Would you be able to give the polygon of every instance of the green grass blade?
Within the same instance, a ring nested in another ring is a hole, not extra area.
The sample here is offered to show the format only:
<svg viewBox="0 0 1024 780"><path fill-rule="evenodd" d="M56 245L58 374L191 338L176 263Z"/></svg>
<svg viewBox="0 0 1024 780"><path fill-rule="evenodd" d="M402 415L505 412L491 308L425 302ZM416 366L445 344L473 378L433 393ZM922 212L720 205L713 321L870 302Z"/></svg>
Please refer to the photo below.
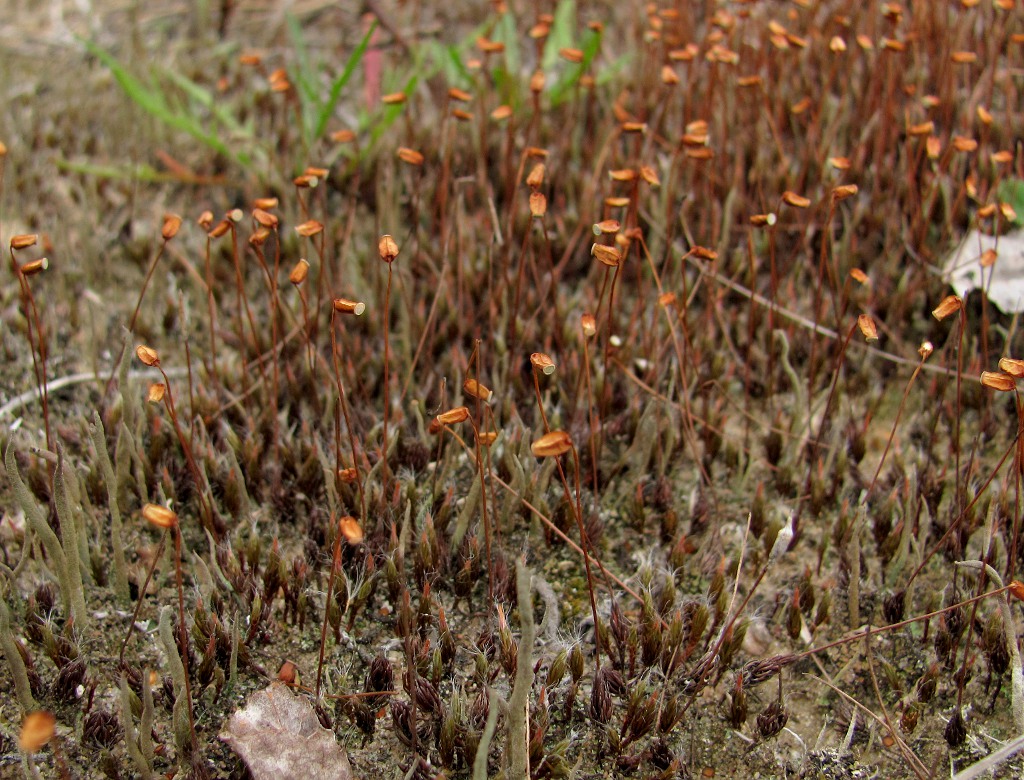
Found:
<svg viewBox="0 0 1024 780"><path fill-rule="evenodd" d="M493 34L493 39L505 45L504 53L505 65L510 74L519 74L522 64L519 40L520 36L511 13L504 13L500 17Z"/></svg>
<svg viewBox="0 0 1024 780"><path fill-rule="evenodd" d="M175 111L169 106L163 94L156 85L146 84L131 74L118 59L101 47L91 41L80 39L87 49L103 63L110 71L127 96L141 108L152 115L165 125L182 131L219 153L244 165L246 158L231 149L215 135L208 133L195 118L186 113Z"/></svg>
<svg viewBox="0 0 1024 780"><path fill-rule="evenodd" d="M132 101L161 121L170 123L172 114L163 97L152 85L145 84L134 76L111 54L93 42L82 39L82 43L86 46L90 53L97 57L110 71L121 88Z"/></svg>
<svg viewBox="0 0 1024 780"><path fill-rule="evenodd" d="M210 111L212 116L229 131L239 136L251 137L251 129L240 124L231 113L225 110L216 99L212 92L189 78L172 70L161 69L160 74L172 82L188 96L202 106Z"/></svg>
<svg viewBox="0 0 1024 780"><path fill-rule="evenodd" d="M464 86L475 86L476 81L473 75L466 66L463 61L458 48L454 45L444 46L445 56L444 60L439 60L439 64L449 63L450 67L444 66L445 73L447 82L454 84L458 79L462 80Z"/></svg>
<svg viewBox="0 0 1024 780"><path fill-rule="evenodd" d="M211 186L219 183L216 178L200 178L193 182L188 179L176 174L159 171L147 164L140 164L124 166L106 165L75 161L64 159L58 159L54 162L59 170L76 173L101 179L135 181L150 183L167 183L184 184L193 183L199 186Z"/></svg>
<svg viewBox="0 0 1024 780"><path fill-rule="evenodd" d="M380 138L397 119L406 107L406 103L385 106L383 115L373 129L371 136L371 142L370 149L372 150ZM419 75L414 75L407 80L402 91L408 96L411 96L415 89L419 79Z"/></svg>
<svg viewBox="0 0 1024 780"><path fill-rule="evenodd" d="M578 83L582 75L588 71L600 47L601 37L600 33L588 29L582 44L583 58L581 62L572 66L564 72L549 92L549 99L552 106L557 106L567 99L573 89Z"/></svg>
<svg viewBox="0 0 1024 780"><path fill-rule="evenodd" d="M997 194L998 199L1002 202L1008 203L1016 213L1016 217L1012 223L1018 226L1024 224L1024 179L1012 178L1001 181L998 187Z"/></svg>
<svg viewBox="0 0 1024 780"><path fill-rule="evenodd" d="M320 107L313 133L313 139L317 140L322 136L340 98L341 92L362 60L369 45L370 40L378 24L375 20L359 44L349 57L341 74L332 83L328 98Z"/></svg>
<svg viewBox="0 0 1024 780"><path fill-rule="evenodd" d="M289 37L294 48L297 68L292 76L302 107L303 125L302 129L306 147L313 139L313 118L321 109L322 103L317 85L317 74L315 66L311 63L308 47L299 22L294 15L288 14L286 18Z"/></svg>
<svg viewBox="0 0 1024 780"><path fill-rule="evenodd" d="M547 38L542 59L542 67L545 72L550 71L557 63L560 50L564 48L572 48L575 40L574 31L576 27L576 10L574 0L561 0L555 12L554 19Z"/></svg>

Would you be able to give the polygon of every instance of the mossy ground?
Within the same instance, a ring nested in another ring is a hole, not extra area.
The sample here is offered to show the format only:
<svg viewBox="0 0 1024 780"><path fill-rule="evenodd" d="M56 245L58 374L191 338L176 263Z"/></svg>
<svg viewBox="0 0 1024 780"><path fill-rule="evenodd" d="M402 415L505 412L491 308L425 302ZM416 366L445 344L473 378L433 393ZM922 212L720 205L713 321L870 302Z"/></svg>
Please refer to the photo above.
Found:
<svg viewBox="0 0 1024 780"><path fill-rule="evenodd" d="M367 504L364 544L344 547L345 615L328 633L324 689L331 697L362 693L376 656L394 671L393 696L323 699L320 711L348 752L356 777L404 778L413 761L405 671L410 644L427 689L418 699L418 777L466 777L487 711L486 687L507 701L518 625L513 571L519 557L536 573L536 679L530 697L535 777L914 777L914 766L892 741L898 735L934 777L970 764L1013 736L1008 675L990 675L1002 662L995 598L869 640L860 639L783 665L786 729L762 739L757 718L778 696L778 676L746 691L748 716L731 723L737 678L746 664L823 646L866 624L884 626L883 604L927 557L901 617L914 618L974 594L979 585L952 562L986 556L1008 578L1018 489L1004 454L1017 430L1013 403L980 387L977 374L1022 351L1015 320L971 296L959 323L930 316L948 291L935 271L942 254L996 197L999 181L1023 175L1019 149L1001 164L991 154L1014 149L1022 11L954 4L714 3L658 9L560 2L547 32L578 52L547 52L528 4L368 4L385 22L319 138L303 136L302 73L321 96L369 28L353 10L315 2L293 4L294 27L274 4L239 3L220 32L221 6L136 3L12 3L0 36L0 139L7 145L0 238L36 232L52 267L30 281L40 303L51 380L86 374L50 393L50 426L80 484L81 525L89 535L86 624L70 631L49 558L36 552L11 580L24 549L24 514L6 476L0 496L5 592L15 635L35 664L34 698L57 716L59 741L34 759L46 776L136 776L120 728L119 680L157 669L154 771L243 778L247 770L217 737L228 717L291 660L306 691L314 685L336 517L359 513L363 500L334 467L353 463L346 430L336 456L334 383L326 313L336 295L366 300L367 314L336 329ZM183 768L172 735L173 682L155 630L160 606L177 604L173 559L165 548L121 667L118 653L160 536L138 516L144 501L172 500L181 513L198 761ZM551 462L533 458L528 445L544 431L528 357L551 352L559 370L537 384L550 427L568 430L580 453L583 518L602 564L641 598L597 576L605 664L619 675L606 724L594 706L594 625L583 561L544 520L579 542L576 521ZM143 403L156 374L134 361L128 383L107 386L167 212L186 217L158 265L130 342L159 350L223 530L204 534L197 490L164 406ZM157 79L171 99L231 147L228 155L148 114L80 44L84 37L111 51L136 77ZM12 404L0 435L52 525L52 474L38 401ZM19 280L7 272L0 288L0 404L35 387ZM100 413L112 458L131 403L136 463L119 489L124 535L111 543L107 495L87 426ZM485 529L470 428L439 437L423 430L438 411L463 403L497 438L487 463ZM279 198L280 251L271 285L248 242L254 198ZM237 255L226 238L212 244L217 362L212 361L202 210L220 215L244 208ZM0 670L0 776L22 776L17 740L22 713L7 665ZM588 253L592 224L615 215L628 239L616 279ZM311 261L306 300L319 318L316 368L308 368L299 297L286 275L300 255ZM386 232L400 242L390 316L390 388L383 385L385 271L376 242ZM328 272L321 300L317 245L293 234L309 218L323 221ZM524 177L543 161L547 213L531 218ZM768 566L774 536L792 514L800 517L794 548ZM132 599L114 595L110 545L125 550ZM236 680L230 684L230 629L206 644L217 625L237 625L244 640ZM380 460L384 394L392 394L390 477ZM470 376L495 389L488 417L461 388ZM507 769L506 717L491 744L490 776ZM849 624L851 554L860 561L860 620ZM595 466L585 372L590 370L602 444ZM315 191L294 189L290 180L311 165L330 169ZM645 701L655 702L655 725L632 740L629 726ZM883 337L874 349L854 330L857 314L871 314ZM237 304L233 259L242 259L253 320ZM967 737L947 744L961 679ZM715 640L766 566L768 570L720 648ZM188 77L215 98L208 107L165 74ZM924 340L936 347L901 406ZM577 649L583 675L548 675ZM582 81L572 60L588 56L593 33L601 43ZM380 95L408 88L403 109L380 108ZM579 331L581 313L597 313L598 334L588 341ZM695 673L710 649L719 664L702 684ZM422 168L397 160L400 146L424 153ZM544 92L529 88L537 64L547 67ZM997 777L1019 776L1019 758L999 766ZM275 69L284 68L292 89L275 92ZM215 109L238 120L234 131L215 123ZM859 193L839 201L833 188L849 182ZM374 583L365 604L352 605L365 581ZM857 512L888 446L879 480ZM683 641L667 651L673 619ZM464 109L449 87L473 94ZM773 230L749 218L772 212ZM461 516L467 541L451 544ZM862 704L859 711L821 678Z"/></svg>

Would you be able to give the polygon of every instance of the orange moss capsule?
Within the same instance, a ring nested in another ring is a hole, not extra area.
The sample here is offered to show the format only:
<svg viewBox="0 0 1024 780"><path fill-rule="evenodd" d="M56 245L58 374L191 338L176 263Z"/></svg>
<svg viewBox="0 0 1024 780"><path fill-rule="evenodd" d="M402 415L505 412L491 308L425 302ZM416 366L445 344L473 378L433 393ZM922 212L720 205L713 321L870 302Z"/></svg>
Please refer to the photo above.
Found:
<svg viewBox="0 0 1024 780"><path fill-rule="evenodd" d="M709 148L686 148L685 155L688 159L699 160L711 160L714 156L714 151Z"/></svg>
<svg viewBox="0 0 1024 780"><path fill-rule="evenodd" d="M878 340L878 336L877 327L872 317L867 314L862 314L858 316L858 327L865 338L869 342Z"/></svg>
<svg viewBox="0 0 1024 780"><path fill-rule="evenodd" d="M534 191L529 195L529 206L532 218L541 218L546 214L547 206L547 201L546 196L542 193Z"/></svg>
<svg viewBox="0 0 1024 780"><path fill-rule="evenodd" d="M933 317L940 321L951 315L960 311L963 307L963 301L958 295L949 295L940 302L940 303L932 312Z"/></svg>
<svg viewBox="0 0 1024 780"><path fill-rule="evenodd" d="M295 230L300 236L307 237L311 237L318 234L324 230L324 225L319 221L311 219L296 226Z"/></svg>
<svg viewBox="0 0 1024 780"><path fill-rule="evenodd" d="M250 245L258 247L263 245L271 235L271 228L260 225L249 238L248 241Z"/></svg>
<svg viewBox="0 0 1024 780"><path fill-rule="evenodd" d="M178 232L182 223L182 218L174 214L169 214L164 216L161 232L162 238L167 241L173 238Z"/></svg>
<svg viewBox="0 0 1024 780"><path fill-rule="evenodd" d="M463 390L467 396L475 398L485 402L489 401L492 392L489 388L472 378L467 378L463 384Z"/></svg>
<svg viewBox="0 0 1024 780"><path fill-rule="evenodd" d="M531 364L534 369L548 376L554 373L556 366L551 357L545 353L537 352L533 352L530 357Z"/></svg>
<svg viewBox="0 0 1024 780"><path fill-rule="evenodd" d="M414 166L421 166L424 161L424 155L418 151L407 147L400 147L397 151L397 155L399 159L408 164Z"/></svg>
<svg viewBox="0 0 1024 780"><path fill-rule="evenodd" d="M288 91L291 85L286 72L282 67L273 71L269 76L268 80L271 91L280 93Z"/></svg>
<svg viewBox="0 0 1024 780"><path fill-rule="evenodd" d="M979 143L973 138L962 136L953 136L951 143L954 149L959 152L966 153L970 153L976 151Z"/></svg>
<svg viewBox="0 0 1024 780"><path fill-rule="evenodd" d="M1000 358L999 365L1000 370L1015 378L1024 378L1024 360L1016 359L1008 357Z"/></svg>
<svg viewBox="0 0 1024 780"><path fill-rule="evenodd" d="M156 504L148 503L143 506L141 513L144 519L152 525L161 528L167 529L175 527L178 523L178 515L170 509Z"/></svg>
<svg viewBox="0 0 1024 780"><path fill-rule="evenodd" d="M529 37L534 40L540 40L546 38L550 32L550 23L539 22L532 27L531 27L528 33Z"/></svg>
<svg viewBox="0 0 1024 780"><path fill-rule="evenodd" d="M309 264L307 260L303 258L300 258L293 267L289 275L289 280L291 284L297 286L303 283L307 277L309 269Z"/></svg>
<svg viewBox="0 0 1024 780"><path fill-rule="evenodd" d="M157 351L145 345L139 345L136 349L137 358L145 365L149 367L155 367L160 365L160 360Z"/></svg>
<svg viewBox="0 0 1024 780"><path fill-rule="evenodd" d="M858 186L855 184L848 184L835 187L832 191L832 196L834 200L839 201L843 200L857 194L858 190Z"/></svg>
<svg viewBox="0 0 1024 780"><path fill-rule="evenodd" d="M208 236L209 238L214 239L218 238L226 234L231 229L231 222L225 219L221 221L209 231Z"/></svg>
<svg viewBox="0 0 1024 780"><path fill-rule="evenodd" d="M54 736L56 719L50 711L39 710L27 714L23 721L19 736L19 746L22 752L29 754L34 754L43 748Z"/></svg>
<svg viewBox="0 0 1024 780"><path fill-rule="evenodd" d="M585 337L589 338L594 336L597 331L597 324L596 319L593 314L586 313L581 316L581 327Z"/></svg>
<svg viewBox="0 0 1024 780"><path fill-rule="evenodd" d="M294 686L299 684L299 674L297 666L291 661L285 660L282 664L277 675L278 680L290 686Z"/></svg>
<svg viewBox="0 0 1024 780"><path fill-rule="evenodd" d="M398 255L400 251L398 244L391 235L385 234L379 239L378 246L379 255L381 260L389 264L393 262Z"/></svg>
<svg viewBox="0 0 1024 780"><path fill-rule="evenodd" d="M446 411L439 414L435 418L439 425L446 426L457 425L469 419L470 415L469 409L463 405Z"/></svg>
<svg viewBox="0 0 1024 780"><path fill-rule="evenodd" d="M981 371L980 381L983 386L1000 392L1011 392L1015 390L1016 386L1014 377L1002 372Z"/></svg>
<svg viewBox="0 0 1024 780"><path fill-rule="evenodd" d="M557 457L569 451L572 446L571 438L568 433L560 430L555 430L543 435L531 444L531 451L538 458Z"/></svg>
<svg viewBox="0 0 1024 780"><path fill-rule="evenodd" d="M477 48L484 54L495 54L505 52L505 46L503 42L495 41L485 37L479 37L476 41Z"/></svg>
<svg viewBox="0 0 1024 780"><path fill-rule="evenodd" d="M354 301L343 298L337 298L333 300L333 307L336 312L343 314L351 314L359 317L365 310L365 303L361 301Z"/></svg>
<svg viewBox="0 0 1024 780"><path fill-rule="evenodd" d="M267 228L276 228L279 223L278 217L261 208L255 208L253 211L253 219L261 226Z"/></svg>
<svg viewBox="0 0 1024 780"><path fill-rule="evenodd" d="M813 100L808 96L806 96L794 104L790 108L790 113L796 116L803 114L813 105Z"/></svg>
<svg viewBox="0 0 1024 780"><path fill-rule="evenodd" d="M19 234L13 236L10 240L10 246L11 250L20 250L34 246L37 242L38 238L38 234Z"/></svg>
<svg viewBox="0 0 1024 780"><path fill-rule="evenodd" d="M544 163L538 163L533 166L525 181L527 185L532 189L538 189L543 185L546 169Z"/></svg>
<svg viewBox="0 0 1024 780"><path fill-rule="evenodd" d="M621 261L621 253L615 247L594 243L591 249L591 255L597 259L603 264L610 267L617 267Z"/></svg>
<svg viewBox="0 0 1024 780"><path fill-rule="evenodd" d="M28 277L36 275L48 269L49 262L48 258L44 257L26 263L19 267L20 273L24 276Z"/></svg>
<svg viewBox="0 0 1024 780"><path fill-rule="evenodd" d="M809 207L811 200L792 191L785 191L782 196L782 201L793 207L803 209Z"/></svg>
<svg viewBox="0 0 1024 780"><path fill-rule="evenodd" d="M342 535L350 545L356 545L361 543L364 538L364 533L362 528L357 519L351 516L344 516L339 521L339 530Z"/></svg>
<svg viewBox="0 0 1024 780"><path fill-rule="evenodd" d="M660 180L656 172L653 167L645 165L641 165L639 169L639 175L645 182L654 187L660 187Z"/></svg>

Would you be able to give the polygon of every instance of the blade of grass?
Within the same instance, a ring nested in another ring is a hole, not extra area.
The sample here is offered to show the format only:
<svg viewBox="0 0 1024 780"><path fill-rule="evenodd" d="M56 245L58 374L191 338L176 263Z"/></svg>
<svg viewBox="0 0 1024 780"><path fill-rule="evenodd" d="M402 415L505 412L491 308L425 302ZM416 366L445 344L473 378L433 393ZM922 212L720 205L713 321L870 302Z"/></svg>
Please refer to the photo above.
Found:
<svg viewBox="0 0 1024 780"><path fill-rule="evenodd" d="M144 82L129 72L119 60L103 48L91 41L79 38L80 42L109 69L117 82L128 98L168 127L183 131L221 155L237 162L245 168L251 163L249 156L244 153L235 151L214 134L207 132L196 118L186 113L174 111L169 105L158 85Z"/></svg>
<svg viewBox="0 0 1024 780"><path fill-rule="evenodd" d="M191 98L210 111L212 116L230 132L240 137L252 139L252 128L241 124L216 100L213 94L206 88L185 76L172 70L161 69L161 75L171 81Z"/></svg>
<svg viewBox="0 0 1024 780"><path fill-rule="evenodd" d="M366 153L370 153L380 138L387 130L394 123L404 110L406 103L400 103L386 106L382 116L373 129L371 137L371 144ZM407 95L411 95L414 92L419 79L419 75L412 75L405 84L402 91Z"/></svg>
<svg viewBox="0 0 1024 780"><path fill-rule="evenodd" d="M341 74L332 83L328 98L320 107L313 135L315 141L322 136L340 98L341 93L362 60L369 45L370 39L378 24L375 19L359 44L349 57Z"/></svg>
<svg viewBox="0 0 1024 780"><path fill-rule="evenodd" d="M544 49L542 60L542 67L545 72L550 71L558 63L559 53L562 49L573 47L575 38L574 33L576 26L576 9L574 0L562 0L556 9L553 22L550 28Z"/></svg>
<svg viewBox="0 0 1024 780"><path fill-rule="evenodd" d="M311 117L320 109L320 102L316 84L317 80L316 67L311 63L307 44L300 25L294 15L288 13L286 17L288 33L295 53L295 60L297 68L292 75L302 107L302 129L305 143L307 147L313 138Z"/></svg>
<svg viewBox="0 0 1024 780"><path fill-rule="evenodd" d="M519 42L520 36L511 13L505 13L500 16L492 37L497 41L505 44L504 57L507 70L511 73L519 74L521 66L521 55Z"/></svg>
<svg viewBox="0 0 1024 780"><path fill-rule="evenodd" d="M227 179L222 176L197 176L189 177L173 173L159 171L147 164L125 166L105 165L61 159L56 159L56 165L61 170L109 180L130 180L151 183L184 183L208 186L226 183Z"/></svg>
<svg viewBox="0 0 1024 780"><path fill-rule="evenodd" d="M583 74L587 72L600 47L601 34L593 30L587 30L584 36L581 48L583 52L583 58L581 62L570 67L564 71L550 91L548 95L551 105L556 106L568 99L572 91L578 83Z"/></svg>

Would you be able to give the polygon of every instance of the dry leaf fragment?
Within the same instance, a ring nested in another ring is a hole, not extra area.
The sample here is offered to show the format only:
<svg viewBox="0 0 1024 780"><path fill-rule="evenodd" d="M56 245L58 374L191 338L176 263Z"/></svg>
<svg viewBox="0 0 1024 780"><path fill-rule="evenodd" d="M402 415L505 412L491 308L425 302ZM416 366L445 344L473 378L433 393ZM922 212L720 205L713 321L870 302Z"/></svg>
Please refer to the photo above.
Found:
<svg viewBox="0 0 1024 780"><path fill-rule="evenodd" d="M250 696L245 707L232 715L219 737L242 758L255 780L275 780L282 777L302 777L311 780L352 780L353 774L345 751L338 743L332 731L322 727L308 699L292 693L284 683L274 682L265 689Z"/></svg>

